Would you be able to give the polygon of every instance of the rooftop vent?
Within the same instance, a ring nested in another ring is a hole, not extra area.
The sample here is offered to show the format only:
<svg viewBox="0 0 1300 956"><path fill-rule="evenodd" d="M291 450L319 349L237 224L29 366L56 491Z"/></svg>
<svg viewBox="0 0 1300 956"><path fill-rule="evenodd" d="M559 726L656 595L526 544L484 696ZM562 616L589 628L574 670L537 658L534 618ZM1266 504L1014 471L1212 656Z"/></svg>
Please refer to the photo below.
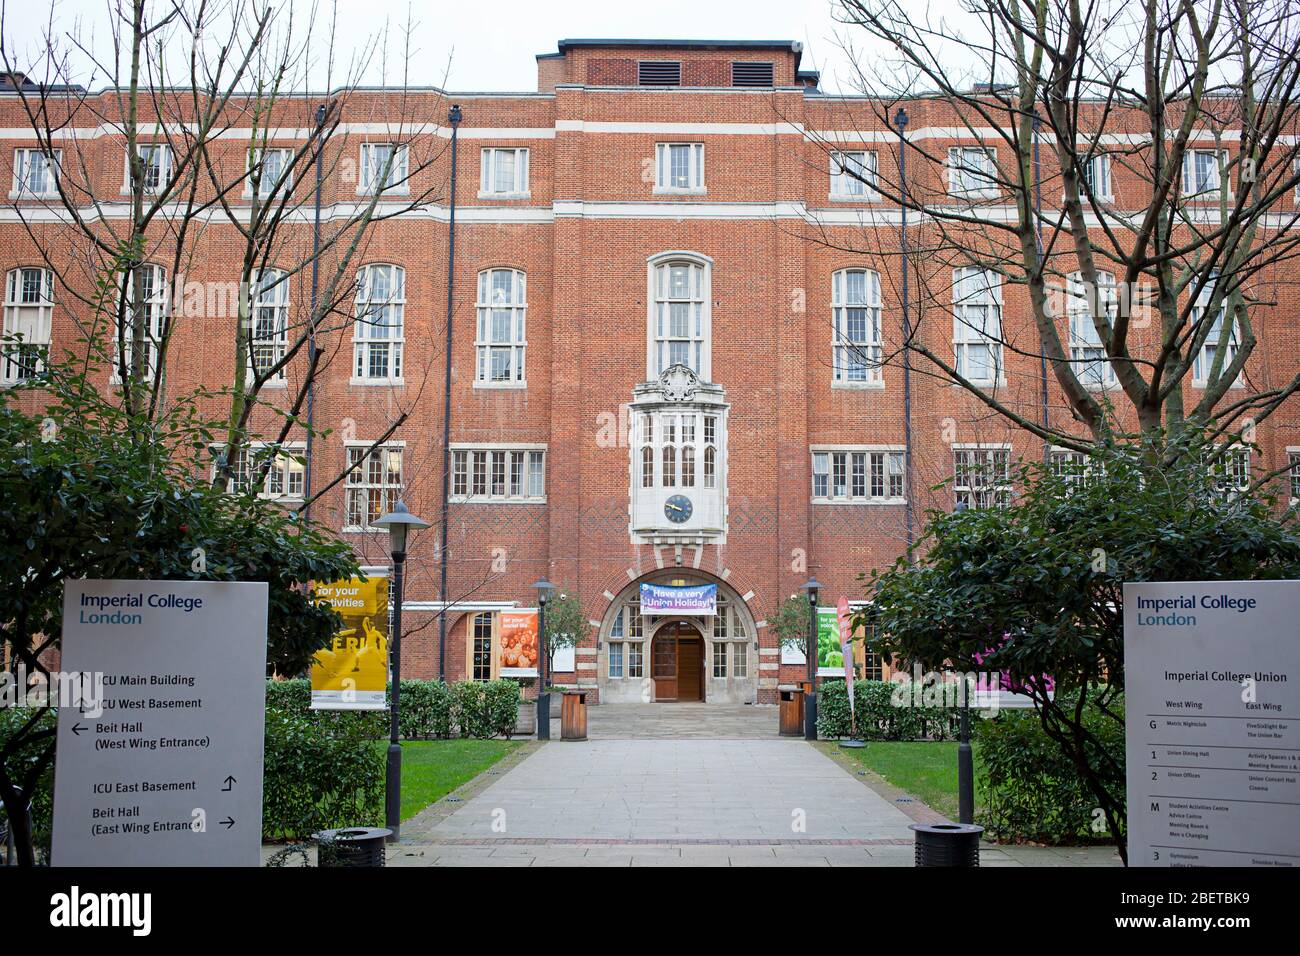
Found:
<svg viewBox="0 0 1300 956"><path fill-rule="evenodd" d="M737 87L774 87L774 64L770 62L757 62L733 61L731 65L732 71L732 86Z"/></svg>
<svg viewBox="0 0 1300 956"><path fill-rule="evenodd" d="M681 65L679 61L639 61L638 68L638 84L642 86L681 86Z"/></svg>

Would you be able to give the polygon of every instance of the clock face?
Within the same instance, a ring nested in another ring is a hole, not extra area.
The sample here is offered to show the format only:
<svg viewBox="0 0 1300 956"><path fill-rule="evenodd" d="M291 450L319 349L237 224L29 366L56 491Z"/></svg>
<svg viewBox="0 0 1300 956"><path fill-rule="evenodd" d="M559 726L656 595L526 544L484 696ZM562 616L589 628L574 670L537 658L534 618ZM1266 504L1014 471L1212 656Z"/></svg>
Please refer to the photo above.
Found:
<svg viewBox="0 0 1300 956"><path fill-rule="evenodd" d="M684 495L676 494L667 499L664 508L665 514L669 521L676 523L683 523L691 517L693 510L692 501Z"/></svg>

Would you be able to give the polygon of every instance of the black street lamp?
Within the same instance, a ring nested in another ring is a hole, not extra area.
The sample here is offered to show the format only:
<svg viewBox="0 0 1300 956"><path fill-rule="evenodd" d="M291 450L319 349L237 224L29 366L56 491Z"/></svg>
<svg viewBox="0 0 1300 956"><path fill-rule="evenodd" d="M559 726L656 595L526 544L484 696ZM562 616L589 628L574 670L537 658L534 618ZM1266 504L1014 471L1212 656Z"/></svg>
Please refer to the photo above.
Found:
<svg viewBox="0 0 1300 956"><path fill-rule="evenodd" d="M404 573L408 531L430 527L429 523L410 513L403 501L398 500L391 512L372 522L371 527L388 528L390 535L390 551L394 565L394 629L389 641L391 677L390 712L390 743L387 754L385 807L386 827L391 830L388 842L398 842L400 826L401 749L399 741L402 612Z"/></svg>
<svg viewBox="0 0 1300 956"><path fill-rule="evenodd" d="M813 576L802 588L808 594L809 608L809 627L806 651L806 661L808 689L805 694L805 739L811 741L817 740L817 706L816 683L817 653L817 619L818 595L822 585Z"/></svg>
<svg viewBox="0 0 1300 956"><path fill-rule="evenodd" d="M538 664L537 731L538 741L550 739L550 696L546 689L546 669L549 644L546 632L545 616L546 604L554 587L544 576L532 586L538 593Z"/></svg>

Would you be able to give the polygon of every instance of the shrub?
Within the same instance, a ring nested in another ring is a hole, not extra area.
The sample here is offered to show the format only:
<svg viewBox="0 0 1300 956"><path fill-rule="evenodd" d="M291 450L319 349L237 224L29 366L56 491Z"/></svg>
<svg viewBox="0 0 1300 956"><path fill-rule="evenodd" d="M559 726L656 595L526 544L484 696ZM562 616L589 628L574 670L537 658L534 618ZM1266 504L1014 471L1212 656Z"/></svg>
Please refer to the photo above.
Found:
<svg viewBox="0 0 1300 956"><path fill-rule="evenodd" d="M452 690L447 684L434 680L402 680L401 685L401 713L399 717L399 730L404 739L446 739L452 737L455 724L454 697Z"/></svg>
<svg viewBox="0 0 1300 956"><path fill-rule="evenodd" d="M1047 735L1035 711L1004 711L994 718L981 721L972 729L978 748L977 772L982 795L979 821L993 837L1002 840L1065 844L1096 840L1105 830L1105 821L1096 815L1097 801L1065 751ZM1111 759L1124 763L1123 698L1117 698L1120 720L1101 715L1095 707L1085 707L1082 724L1087 731L1094 734ZM1068 697L1063 695L1056 703L1068 706Z"/></svg>
<svg viewBox="0 0 1300 956"><path fill-rule="evenodd" d="M486 739L498 736L509 736L513 731L516 723L519 698L519 685L511 680L495 680L486 682L466 681L455 684L452 688L455 704L456 719L462 736Z"/></svg>
<svg viewBox="0 0 1300 956"><path fill-rule="evenodd" d="M401 709L399 731L403 739L446 739L457 735L484 738L510 735L514 730L520 693L518 684L510 679L485 682L467 681L449 685L438 680L402 680ZM305 679L267 681L267 707L306 719L318 726L343 733L375 739L388 738L388 711L358 711L310 710L310 682Z"/></svg>
<svg viewBox="0 0 1300 956"><path fill-rule="evenodd" d="M940 740L955 738L960 714L959 709L941 706L895 706L892 699L897 685L887 681L854 681L854 691L858 736L865 740L903 741L924 738ZM832 679L821 684L818 695L818 732L820 737L833 738L848 737L851 732L851 718L845 681ZM977 715L972 711L973 721Z"/></svg>
<svg viewBox="0 0 1300 956"><path fill-rule="evenodd" d="M31 809L33 842L38 854L48 858L52 820L54 760L39 777L31 795ZM27 745L20 745L8 763L9 772L15 780L21 780L48 744L48 740L40 740ZM2 708L0 712L0 748L4 747L17 732L33 715L33 708ZM31 732L52 729L56 726L57 712L56 708L47 708ZM0 830L6 830L8 823L3 806L0 804ZM4 841L0 840L0 858L3 854Z"/></svg>
<svg viewBox="0 0 1300 956"><path fill-rule="evenodd" d="M381 747L358 732L359 724L323 723L282 709L267 708L265 725L263 835L267 839L302 839L319 830L353 826L381 826L385 789L385 757Z"/></svg>

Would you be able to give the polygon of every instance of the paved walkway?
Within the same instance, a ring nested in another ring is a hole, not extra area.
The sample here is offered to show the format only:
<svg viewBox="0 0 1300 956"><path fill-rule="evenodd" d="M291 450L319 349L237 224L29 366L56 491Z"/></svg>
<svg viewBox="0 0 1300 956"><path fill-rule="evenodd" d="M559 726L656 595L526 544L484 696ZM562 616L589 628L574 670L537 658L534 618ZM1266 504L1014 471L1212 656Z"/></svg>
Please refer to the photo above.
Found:
<svg viewBox="0 0 1300 956"><path fill-rule="evenodd" d="M845 763L832 746L778 737L775 707L688 704L602 705L589 710L588 742L561 741L556 721L551 742L532 742L403 825L401 843L388 849L389 866L643 866L913 865L911 822L937 820L935 812L853 764ZM983 846L982 866L1119 865L1114 850Z"/></svg>

